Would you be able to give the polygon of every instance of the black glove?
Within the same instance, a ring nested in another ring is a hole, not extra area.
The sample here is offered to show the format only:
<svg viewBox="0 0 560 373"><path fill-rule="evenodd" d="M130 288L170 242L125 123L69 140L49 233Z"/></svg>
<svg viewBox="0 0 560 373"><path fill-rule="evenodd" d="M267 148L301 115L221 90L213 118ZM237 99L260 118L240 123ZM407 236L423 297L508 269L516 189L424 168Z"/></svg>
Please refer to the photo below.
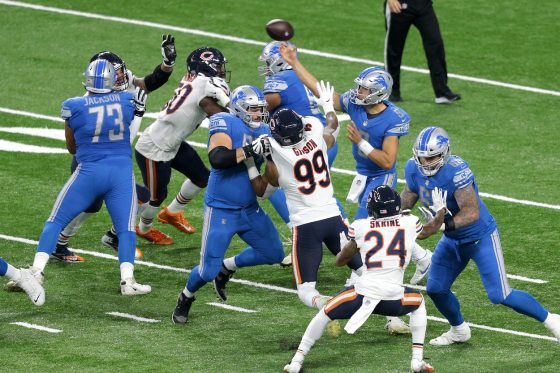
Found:
<svg viewBox="0 0 560 373"><path fill-rule="evenodd" d="M146 104L147 99L147 95L146 91L145 91L139 87L136 87L134 98L134 104L135 108L134 115L140 117L144 116Z"/></svg>
<svg viewBox="0 0 560 373"><path fill-rule="evenodd" d="M163 34L162 37L161 51L163 59L163 64L168 67L173 67L175 63L176 57L177 55L175 47L174 38L171 34L167 35Z"/></svg>

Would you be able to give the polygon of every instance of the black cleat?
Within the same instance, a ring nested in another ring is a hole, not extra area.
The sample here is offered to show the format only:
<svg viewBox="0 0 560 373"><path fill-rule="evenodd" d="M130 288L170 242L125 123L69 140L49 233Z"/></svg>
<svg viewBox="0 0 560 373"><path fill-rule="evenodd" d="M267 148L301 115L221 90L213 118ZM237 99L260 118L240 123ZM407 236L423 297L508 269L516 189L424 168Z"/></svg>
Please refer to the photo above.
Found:
<svg viewBox="0 0 560 373"><path fill-rule="evenodd" d="M118 252L118 247L119 241L117 235L113 234L109 229L104 235L101 240L101 243L105 246L113 249Z"/></svg>
<svg viewBox="0 0 560 373"><path fill-rule="evenodd" d="M57 244L55 251L51 254L52 257L56 259L65 263L80 263L86 261L80 256L76 255L73 251L69 250L67 245Z"/></svg>
<svg viewBox="0 0 560 373"><path fill-rule="evenodd" d="M435 103L438 104L449 104L453 102L457 101L461 99L461 95L450 91L441 97L436 97L435 99Z"/></svg>
<svg viewBox="0 0 560 373"><path fill-rule="evenodd" d="M189 312L192 304L195 300L195 297L190 298L186 296L182 291L178 298L176 306L174 311L172 315L172 320L174 324L186 324L188 317Z"/></svg>
<svg viewBox="0 0 560 373"><path fill-rule="evenodd" d="M235 272L228 270L222 263L221 269L218 275L213 281L215 290L218 297L223 301L227 301L227 295L225 291L226 284L228 283Z"/></svg>

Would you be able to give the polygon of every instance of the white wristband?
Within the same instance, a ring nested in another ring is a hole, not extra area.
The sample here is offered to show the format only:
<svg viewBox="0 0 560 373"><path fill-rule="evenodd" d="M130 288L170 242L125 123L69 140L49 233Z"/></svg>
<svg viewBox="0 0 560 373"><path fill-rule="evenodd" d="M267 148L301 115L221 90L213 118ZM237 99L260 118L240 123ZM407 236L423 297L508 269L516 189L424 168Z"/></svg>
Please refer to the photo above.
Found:
<svg viewBox="0 0 560 373"><path fill-rule="evenodd" d="M250 180L252 180L257 177L260 176L260 173L256 167L253 159L251 158L248 159L244 161L247 169L248 175Z"/></svg>
<svg viewBox="0 0 560 373"><path fill-rule="evenodd" d="M357 145L360 151L366 156L368 156L375 148L368 142L364 139L362 139Z"/></svg>
<svg viewBox="0 0 560 373"><path fill-rule="evenodd" d="M329 103L323 103L322 106L325 116L326 115L331 112L335 113L336 116L336 113L334 109L334 106L332 102Z"/></svg>

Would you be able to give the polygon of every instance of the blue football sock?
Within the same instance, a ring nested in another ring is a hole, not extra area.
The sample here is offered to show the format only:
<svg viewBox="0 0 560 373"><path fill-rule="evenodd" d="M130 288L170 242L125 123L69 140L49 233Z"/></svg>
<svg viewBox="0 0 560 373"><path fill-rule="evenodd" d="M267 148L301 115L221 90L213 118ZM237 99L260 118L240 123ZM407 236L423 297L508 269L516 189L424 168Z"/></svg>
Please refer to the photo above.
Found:
<svg viewBox="0 0 560 373"><path fill-rule="evenodd" d="M200 275L199 271L199 267L197 264L197 266L193 268L187 281L187 283L186 287L188 291L194 294L194 293L206 284L206 283L202 278Z"/></svg>
<svg viewBox="0 0 560 373"><path fill-rule="evenodd" d="M428 292L428 294L438 309L444 316L449 322L453 326L457 326L463 323L464 321L463 317L460 310L460 305L458 300L454 294L450 291L443 293L432 293Z"/></svg>
<svg viewBox="0 0 560 373"><path fill-rule="evenodd" d="M522 314L529 316L543 323L549 313L533 296L526 292L514 289L512 291L506 298L502 303L503 304Z"/></svg>
<svg viewBox="0 0 560 373"><path fill-rule="evenodd" d="M8 263L1 258L0 259L0 276L5 276L6 273L8 268Z"/></svg>
<svg viewBox="0 0 560 373"><path fill-rule="evenodd" d="M59 235L63 228L60 224L53 222L47 222L44 226L43 230L40 236L39 241L37 248L37 252L46 252L49 256L53 252L56 247Z"/></svg>

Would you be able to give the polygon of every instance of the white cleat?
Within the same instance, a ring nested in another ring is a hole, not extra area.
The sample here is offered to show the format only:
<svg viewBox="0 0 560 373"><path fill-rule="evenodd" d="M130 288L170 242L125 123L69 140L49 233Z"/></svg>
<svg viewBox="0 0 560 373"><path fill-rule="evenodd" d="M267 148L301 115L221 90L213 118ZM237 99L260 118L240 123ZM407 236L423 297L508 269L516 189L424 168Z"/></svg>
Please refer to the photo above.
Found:
<svg viewBox="0 0 560 373"><path fill-rule="evenodd" d="M549 331L553 334L555 338L557 338L558 342L560 342L560 315L558 314L549 313L546 320L544 322L545 325Z"/></svg>
<svg viewBox="0 0 560 373"><path fill-rule="evenodd" d="M421 361L416 359L412 359L411 364L411 371L414 373L426 373L435 372L435 368L433 367L429 364L424 361Z"/></svg>
<svg viewBox="0 0 560 373"><path fill-rule="evenodd" d="M385 325L385 329L391 334L411 334L411 331L409 326L401 319L397 317L387 317L387 322Z"/></svg>
<svg viewBox="0 0 560 373"><path fill-rule="evenodd" d="M292 266L292 258L291 253L286 256L285 257L280 264L283 267L287 267Z"/></svg>
<svg viewBox="0 0 560 373"><path fill-rule="evenodd" d="M417 285L427 274L429 270L431 263L432 252L428 250L426 250L426 256L416 262L416 270L413 276L410 281L411 286L412 285Z"/></svg>
<svg viewBox="0 0 560 373"><path fill-rule="evenodd" d="M297 362L291 362L291 363L284 366L283 372L288 373L298 373L302 371L302 364Z"/></svg>
<svg viewBox="0 0 560 373"><path fill-rule="evenodd" d="M471 337L471 333L470 329L467 324L465 324L466 327L462 331L458 332L452 327L449 331L444 333L440 336L429 341L429 344L435 346L445 346L457 343L463 343L468 341Z"/></svg>
<svg viewBox="0 0 560 373"><path fill-rule="evenodd" d="M35 305L40 306L44 305L45 299L45 293L44 289L35 276L33 272L29 269L20 269L21 276L20 280L16 283L18 287L24 291Z"/></svg>
<svg viewBox="0 0 560 373"><path fill-rule="evenodd" d="M43 285L44 281L44 274L38 268L34 267L31 267L27 270L30 271L34 278L35 278L39 285ZM19 282L11 281L9 281L6 285L6 289L7 291L16 292L21 292L25 290L19 286Z"/></svg>
<svg viewBox="0 0 560 373"><path fill-rule="evenodd" d="M129 278L124 280L120 284L121 290L121 294L129 296L136 295L142 295L147 294L151 292L151 285L144 285L137 283L134 278Z"/></svg>

